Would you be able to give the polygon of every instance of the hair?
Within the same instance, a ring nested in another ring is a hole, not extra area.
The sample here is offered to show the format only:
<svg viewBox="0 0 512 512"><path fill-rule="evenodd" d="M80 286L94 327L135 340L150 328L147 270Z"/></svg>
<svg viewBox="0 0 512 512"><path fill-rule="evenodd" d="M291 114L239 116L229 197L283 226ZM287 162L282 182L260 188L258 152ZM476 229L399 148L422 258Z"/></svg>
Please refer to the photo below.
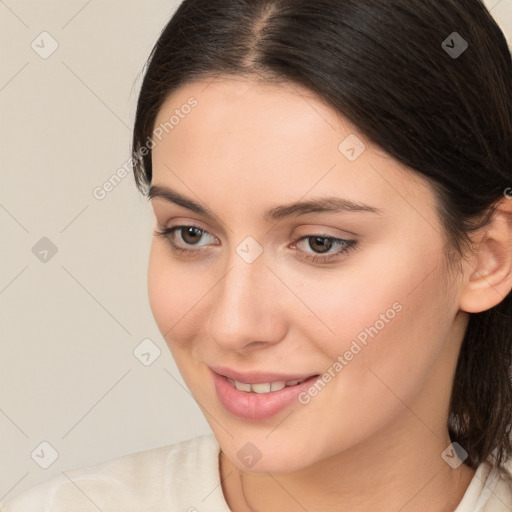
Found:
<svg viewBox="0 0 512 512"><path fill-rule="evenodd" d="M349 120L368 140L428 180L432 186L449 253L461 256L472 243L471 233L487 225L498 203L512 183L512 58L504 35L481 0L284 0L184 0L163 30L148 59L138 101L132 141L132 160L136 186L145 195L152 178L152 154L146 147L154 129L156 115L169 94L188 83L217 76L250 79L303 86ZM447 429L452 442L457 442L468 454L465 464L475 469L483 461L502 467L512 455L512 292L490 310L470 314L456 367L450 403ZM454 47L454 31L469 44L461 55L450 55L445 46Z"/></svg>

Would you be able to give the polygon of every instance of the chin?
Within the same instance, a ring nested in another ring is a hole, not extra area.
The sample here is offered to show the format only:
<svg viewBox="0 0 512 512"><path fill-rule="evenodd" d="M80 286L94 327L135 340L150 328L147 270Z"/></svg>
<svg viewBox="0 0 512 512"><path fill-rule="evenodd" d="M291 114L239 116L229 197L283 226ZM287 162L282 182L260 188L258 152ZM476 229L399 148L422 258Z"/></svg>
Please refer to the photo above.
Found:
<svg viewBox="0 0 512 512"><path fill-rule="evenodd" d="M265 474L269 473L274 474L295 472L303 469L314 463L314 461L301 458L301 460L297 460L296 455L292 454L274 453L270 455L264 456L252 467L248 467L240 461L236 450L232 452L225 452L232 462L234 464L241 470L245 472L257 474Z"/></svg>
<svg viewBox="0 0 512 512"><path fill-rule="evenodd" d="M232 437L224 431L220 432L217 427L213 432L224 453L234 465L244 472L264 474L265 473L287 473L301 470L317 462L323 458L321 454L315 455L307 439L300 439L289 437L287 439L276 435L274 439L266 437L271 430L267 429L263 432L251 434L250 431L235 432L228 429L235 437Z"/></svg>

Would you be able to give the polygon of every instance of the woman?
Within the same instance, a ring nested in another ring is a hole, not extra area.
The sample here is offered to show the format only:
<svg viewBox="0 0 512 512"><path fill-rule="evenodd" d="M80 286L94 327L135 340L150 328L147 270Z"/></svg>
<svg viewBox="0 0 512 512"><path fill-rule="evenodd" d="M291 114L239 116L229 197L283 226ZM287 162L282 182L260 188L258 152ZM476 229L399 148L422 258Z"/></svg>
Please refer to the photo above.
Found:
<svg viewBox="0 0 512 512"><path fill-rule="evenodd" d="M133 137L134 172L138 187L150 199L156 221L148 272L149 299L155 320L188 386L212 428L213 434L70 471L31 489L3 507L4 512L42 510L274 511L507 511L512 509L511 438L512 240L512 60L504 36L480 0L185 0L166 26L151 54L140 94Z"/></svg>

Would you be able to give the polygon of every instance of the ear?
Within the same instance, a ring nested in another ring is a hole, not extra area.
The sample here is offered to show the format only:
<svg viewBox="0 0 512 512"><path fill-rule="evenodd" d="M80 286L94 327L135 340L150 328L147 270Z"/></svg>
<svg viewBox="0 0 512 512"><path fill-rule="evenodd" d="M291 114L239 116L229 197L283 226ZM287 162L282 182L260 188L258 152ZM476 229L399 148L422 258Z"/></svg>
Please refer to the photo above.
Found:
<svg viewBox="0 0 512 512"><path fill-rule="evenodd" d="M511 292L512 286L512 197L505 196L498 203L495 211L488 225L484 227L479 235L472 256L463 262L464 282L461 290L460 301L460 309L469 313L478 313L489 309L498 304Z"/></svg>

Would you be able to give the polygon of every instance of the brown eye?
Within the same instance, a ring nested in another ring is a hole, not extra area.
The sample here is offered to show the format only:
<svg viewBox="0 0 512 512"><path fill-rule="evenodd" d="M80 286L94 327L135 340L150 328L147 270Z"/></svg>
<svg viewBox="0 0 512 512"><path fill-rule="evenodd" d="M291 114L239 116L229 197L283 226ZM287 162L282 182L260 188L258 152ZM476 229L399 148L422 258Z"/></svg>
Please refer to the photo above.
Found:
<svg viewBox="0 0 512 512"><path fill-rule="evenodd" d="M182 254L186 253L192 255L193 253L198 254L199 252L207 249L204 245L208 245L208 237L212 238L215 246L215 237L204 230L195 226L182 225L155 231L155 235L164 239L168 242L172 250L178 253Z"/></svg>
<svg viewBox="0 0 512 512"><path fill-rule="evenodd" d="M316 263L331 263L340 259L349 251L355 249L357 241L352 239L342 239L329 236L319 235L309 235L299 239L295 244L299 249L297 257ZM302 243L303 248L299 247Z"/></svg>
<svg viewBox="0 0 512 512"><path fill-rule="evenodd" d="M323 253L328 251L332 248L333 244L333 239L328 237L310 236L312 237L308 237L309 242L308 244L310 248L314 251L319 253Z"/></svg>
<svg viewBox="0 0 512 512"><path fill-rule="evenodd" d="M201 240L203 233L201 229L194 227L190 226L188 227L184 227L180 228L181 236L184 242L188 244L194 244Z"/></svg>

